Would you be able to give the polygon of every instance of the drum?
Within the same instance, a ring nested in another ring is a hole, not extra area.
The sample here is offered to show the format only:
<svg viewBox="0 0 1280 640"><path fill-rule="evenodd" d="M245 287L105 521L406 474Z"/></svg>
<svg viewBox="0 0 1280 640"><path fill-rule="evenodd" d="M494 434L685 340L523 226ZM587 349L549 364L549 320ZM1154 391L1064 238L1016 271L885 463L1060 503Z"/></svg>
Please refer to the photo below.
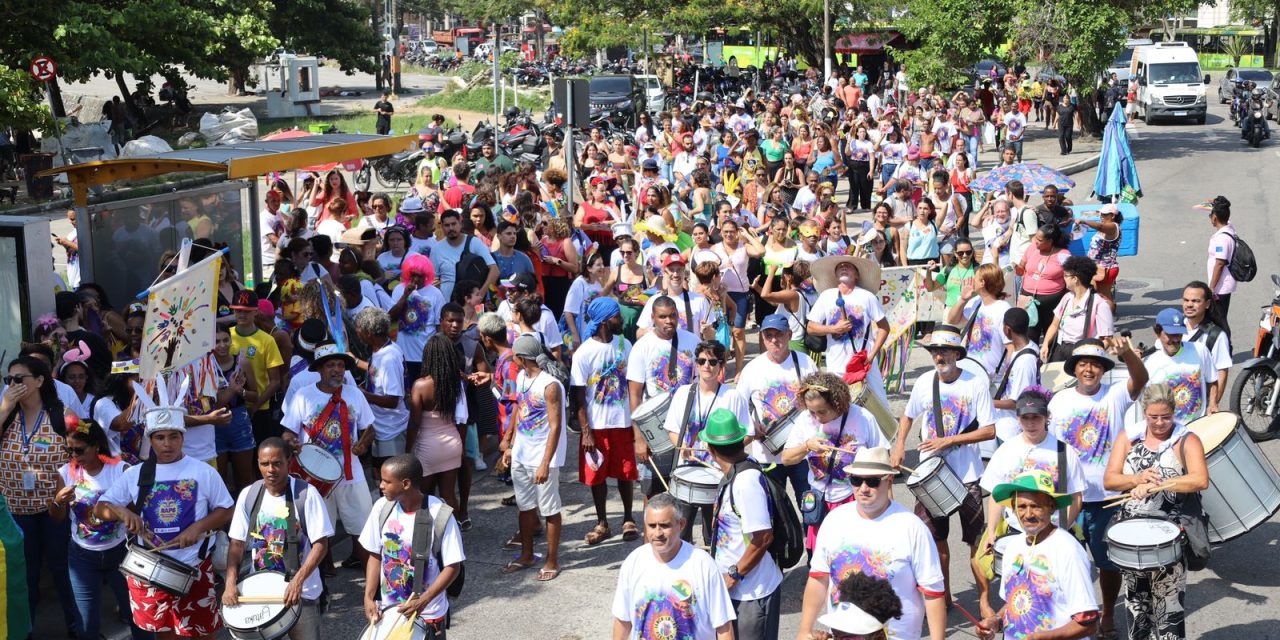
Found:
<svg viewBox="0 0 1280 640"><path fill-rule="evenodd" d="M229 538L225 532L219 531L215 533L213 548L211 554L214 572L220 576L225 574L227 566L227 557L229 549ZM240 562L238 566L238 576L243 577L251 574L252 554L248 545L246 545Z"/></svg>
<svg viewBox="0 0 1280 640"><path fill-rule="evenodd" d="M968 494L963 483L940 455L923 460L907 480L906 485L919 502L924 505L929 514L936 518L945 518L958 510Z"/></svg>
<svg viewBox="0 0 1280 640"><path fill-rule="evenodd" d="M1209 519L1209 540L1213 543L1225 542L1248 532L1267 520L1280 509L1280 476L1258 447L1245 432L1236 413L1221 412L1192 421L1187 428L1201 438L1206 453L1209 487L1201 493L1203 507Z"/></svg>
<svg viewBox="0 0 1280 640"><path fill-rule="evenodd" d="M300 605L286 606L281 603L242 603L234 607L222 606L221 615L230 635L237 640L274 640L287 634L300 618ZM283 573L272 571L262 571L245 577L238 582L237 591L240 598L281 598L288 583Z"/></svg>
<svg viewBox="0 0 1280 640"><path fill-rule="evenodd" d="M392 605L382 609L382 616L378 622L368 624L359 637L359 640L387 640L392 637L398 640L424 640L426 636L426 626L418 621L411 621L397 611L398 605ZM411 626L411 631L405 628Z"/></svg>
<svg viewBox="0 0 1280 640"><path fill-rule="evenodd" d="M120 570L127 575L158 589L179 597L187 593L199 574L198 569L182 563L167 556L160 552L134 545L130 541L125 555L120 564Z"/></svg>
<svg viewBox="0 0 1280 640"><path fill-rule="evenodd" d="M718 470L699 465L677 467L670 476L670 489L673 496L686 503L697 505L710 505L715 503L719 485L723 478L723 474Z"/></svg>
<svg viewBox="0 0 1280 640"><path fill-rule="evenodd" d="M305 480L317 490L322 497L327 497L342 479L344 474L342 462L320 446L308 443L303 445L293 458L290 465L290 473Z"/></svg>
<svg viewBox="0 0 1280 640"><path fill-rule="evenodd" d="M766 451L773 455L780 455L784 448L791 429L801 412L797 407L791 411L781 416L769 426L764 437L761 442Z"/></svg>
<svg viewBox="0 0 1280 640"><path fill-rule="evenodd" d="M996 539L993 545L993 558L992 571L995 577L1000 577L1002 574L1002 563L1005 551L1017 535L1013 535L1006 535Z"/></svg>
<svg viewBox="0 0 1280 640"><path fill-rule="evenodd" d="M1108 559L1124 568L1136 570L1148 570L1172 565L1181 559L1183 552L1180 526L1167 521L1153 518L1134 518L1113 524L1107 530L1106 534Z"/></svg>
<svg viewBox="0 0 1280 640"><path fill-rule="evenodd" d="M850 385L851 396L854 403L869 411L873 416L885 437L892 440L896 433L898 423L877 395L863 382L857 382Z"/></svg>
<svg viewBox="0 0 1280 640"><path fill-rule="evenodd" d="M672 401L672 393L667 393L662 395L652 397L638 406L633 414L633 422L645 438L651 455L664 453L675 448L664 426L666 416Z"/></svg>

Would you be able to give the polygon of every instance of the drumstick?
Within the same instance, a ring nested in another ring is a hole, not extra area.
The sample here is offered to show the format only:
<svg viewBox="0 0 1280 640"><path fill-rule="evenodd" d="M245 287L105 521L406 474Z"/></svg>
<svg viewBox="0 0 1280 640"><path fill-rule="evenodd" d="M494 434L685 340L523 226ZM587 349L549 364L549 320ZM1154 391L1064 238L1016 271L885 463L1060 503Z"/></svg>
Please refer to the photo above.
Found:
<svg viewBox="0 0 1280 640"><path fill-rule="evenodd" d="M669 492L670 488L662 474L654 459L651 456L648 461L655 475L659 480L664 488L665 491Z"/></svg>
<svg viewBox="0 0 1280 640"><path fill-rule="evenodd" d="M715 470L720 471L718 466L695 457L696 458L685 458L688 460L698 463ZM683 451L689 451L709 453L707 450L690 447L679 447L676 449Z"/></svg>
<svg viewBox="0 0 1280 640"><path fill-rule="evenodd" d="M916 470L913 468L903 464L898 464L898 468L907 472L912 475L916 474Z"/></svg>
<svg viewBox="0 0 1280 640"><path fill-rule="evenodd" d="M957 602L953 599L952 603L957 609L979 629L985 631L986 627L981 622L965 609Z"/></svg>
<svg viewBox="0 0 1280 640"><path fill-rule="evenodd" d="M153 551L159 551L174 547L177 541L176 537L175 539L161 545L152 548ZM209 531L197 538L196 542L198 542L209 536Z"/></svg>
<svg viewBox="0 0 1280 640"><path fill-rule="evenodd" d="M1108 508L1119 505L1131 500L1135 499L1131 494L1131 492L1126 492L1117 496L1110 502L1104 505L1104 508ZM1174 486L1175 482L1171 480L1156 486L1152 492L1156 492L1168 490Z"/></svg>
<svg viewBox="0 0 1280 640"><path fill-rule="evenodd" d="M283 596L275 596L267 595L265 596L239 596L238 600L240 604L283 604Z"/></svg>

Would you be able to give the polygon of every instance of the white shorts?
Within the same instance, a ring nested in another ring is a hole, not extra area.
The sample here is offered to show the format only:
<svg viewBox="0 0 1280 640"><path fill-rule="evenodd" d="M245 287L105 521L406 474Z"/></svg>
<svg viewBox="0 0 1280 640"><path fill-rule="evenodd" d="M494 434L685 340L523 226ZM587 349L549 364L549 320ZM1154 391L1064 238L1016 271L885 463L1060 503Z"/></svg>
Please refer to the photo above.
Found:
<svg viewBox="0 0 1280 640"><path fill-rule="evenodd" d="M341 520L344 530L351 535L359 535L372 510L372 500L370 492L362 478L351 481L344 481L337 485L325 500L326 506L330 520L335 526Z"/></svg>
<svg viewBox="0 0 1280 640"><path fill-rule="evenodd" d="M511 473L517 506L520 511L528 511L537 508L541 517L547 517L559 514L563 508L559 491L559 467L550 467L547 481L540 485L533 483L537 467L518 464L512 464Z"/></svg>
<svg viewBox="0 0 1280 640"><path fill-rule="evenodd" d="M376 458L387 458L406 453L406 433L402 433L389 439L385 440L375 438L372 445L371 451L371 455Z"/></svg>

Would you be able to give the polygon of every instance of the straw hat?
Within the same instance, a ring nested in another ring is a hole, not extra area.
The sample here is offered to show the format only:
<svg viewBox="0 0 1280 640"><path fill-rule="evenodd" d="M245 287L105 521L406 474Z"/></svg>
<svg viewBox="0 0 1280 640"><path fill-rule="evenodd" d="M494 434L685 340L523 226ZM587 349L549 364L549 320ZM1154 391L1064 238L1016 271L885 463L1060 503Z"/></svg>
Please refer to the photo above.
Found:
<svg viewBox="0 0 1280 640"><path fill-rule="evenodd" d="M816 288L820 291L837 287L838 282L836 271L838 266L843 263L850 263L857 269L858 277L857 286L874 293L879 292L881 281L881 266L876 262L868 258L855 256L833 255L821 258L811 264L810 270Z"/></svg>
<svg viewBox="0 0 1280 640"><path fill-rule="evenodd" d="M664 218L660 216L652 216L641 221L635 225L635 231L645 233L649 233L659 237L668 242L673 242L678 238L678 234L672 231Z"/></svg>

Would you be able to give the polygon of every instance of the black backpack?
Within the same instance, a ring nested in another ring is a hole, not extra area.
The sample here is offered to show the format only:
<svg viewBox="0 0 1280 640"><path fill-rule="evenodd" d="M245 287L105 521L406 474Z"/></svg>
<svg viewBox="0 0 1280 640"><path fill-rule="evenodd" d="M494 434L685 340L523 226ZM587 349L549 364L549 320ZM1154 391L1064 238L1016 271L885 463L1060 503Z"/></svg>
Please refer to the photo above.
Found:
<svg viewBox="0 0 1280 640"><path fill-rule="evenodd" d="M1231 259L1228 264L1229 273L1238 282L1248 282L1253 280L1257 273L1257 265L1254 253L1247 243L1237 235L1233 234L1234 248Z"/></svg>
<svg viewBox="0 0 1280 640"><path fill-rule="evenodd" d="M765 473L756 461L749 459L736 463L725 481L730 507L737 514L732 491L733 482L738 472L748 469L760 471L761 482L766 491L771 521L774 529L774 538L768 550L782 572L797 565L805 556L806 533L791 501L787 498L784 487Z"/></svg>
<svg viewBox="0 0 1280 640"><path fill-rule="evenodd" d="M471 252L470 246L475 236L468 236L465 241L463 251L455 267L455 283L469 280L478 284L483 284L488 279L489 267L481 256Z"/></svg>

